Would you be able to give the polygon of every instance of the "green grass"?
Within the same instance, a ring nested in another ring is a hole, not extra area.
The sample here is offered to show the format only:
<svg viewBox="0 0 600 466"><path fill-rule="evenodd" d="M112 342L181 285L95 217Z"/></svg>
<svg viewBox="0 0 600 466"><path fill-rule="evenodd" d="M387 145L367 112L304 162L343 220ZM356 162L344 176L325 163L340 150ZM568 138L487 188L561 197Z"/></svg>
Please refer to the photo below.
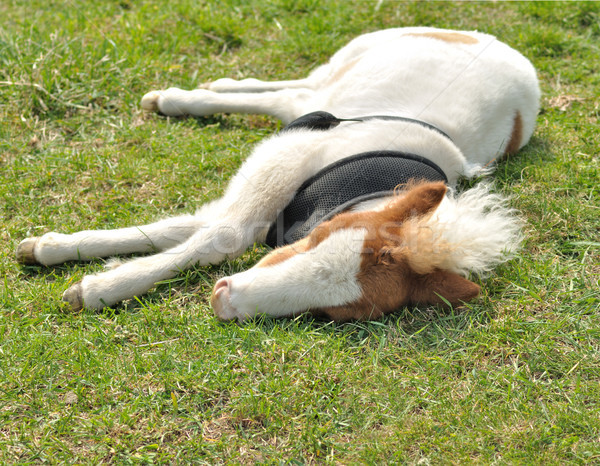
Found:
<svg viewBox="0 0 600 466"><path fill-rule="evenodd" d="M190 463L492 463L597 463L600 459L600 237L598 97L600 93L600 4L592 2L548 3L417 3L296 0L260 1L12 1L0 4L0 214L2 218L0 270L0 463ZM497 189L513 196L513 205L523 213L527 238L521 255L482 282L483 295L465 308L448 311L436 309L403 309L379 322L339 324L315 322L306 316L291 320L258 319L241 326L216 322L207 299L217 277L250 267L265 251L259 246L239 259L218 266L192 269L140 298L103 312L70 313L61 303L61 293L73 281L102 268L102 261L48 268L19 266L14 259L15 245L28 235L125 226L193 210L222 192L224 184L256 142L278 129L278 122L264 117L235 115L181 120L142 115L138 100L147 91L172 85L187 88L222 76L276 79L300 77L357 34L382 28L418 24L489 31L523 52L537 66L544 95L535 137L524 151L497 167Z"/></svg>

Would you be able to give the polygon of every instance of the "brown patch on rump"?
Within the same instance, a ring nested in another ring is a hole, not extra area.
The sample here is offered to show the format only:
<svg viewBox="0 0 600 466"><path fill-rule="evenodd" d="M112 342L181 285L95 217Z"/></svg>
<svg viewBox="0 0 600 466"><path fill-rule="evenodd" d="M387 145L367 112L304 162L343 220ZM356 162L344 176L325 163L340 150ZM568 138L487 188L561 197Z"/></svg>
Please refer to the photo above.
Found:
<svg viewBox="0 0 600 466"><path fill-rule="evenodd" d="M475 44L479 42L476 38L465 34L454 32L426 32L424 33L410 33L406 35L415 36L423 36L435 39L437 39L452 43Z"/></svg>
<svg viewBox="0 0 600 466"><path fill-rule="evenodd" d="M513 127L512 131L511 138L507 146L505 151L505 155L508 155L516 153L519 150L522 140L523 127L522 118L518 110L514 118Z"/></svg>
<svg viewBox="0 0 600 466"><path fill-rule="evenodd" d="M360 58L361 57L359 57L347 63L343 66L336 70L334 74L332 74L334 75L329 77L328 84L332 84L336 82L351 69L357 64Z"/></svg>

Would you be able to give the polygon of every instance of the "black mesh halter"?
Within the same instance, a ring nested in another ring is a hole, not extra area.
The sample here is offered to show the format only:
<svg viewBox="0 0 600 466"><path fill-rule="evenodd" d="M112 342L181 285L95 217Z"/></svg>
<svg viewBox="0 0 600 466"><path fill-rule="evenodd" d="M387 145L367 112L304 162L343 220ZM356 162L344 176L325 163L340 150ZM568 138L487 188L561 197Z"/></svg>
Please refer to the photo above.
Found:
<svg viewBox="0 0 600 466"><path fill-rule="evenodd" d="M414 180L435 181L447 182L447 178L441 168L429 160L417 155L394 151L381 150L362 153L347 157L327 166L303 183L292 200L278 216L277 220L270 228L265 243L273 248L292 243L305 237L319 224L363 201L391 195L396 188ZM411 122L435 131L449 139L448 135L431 124L410 118L395 116L371 116L348 119L340 119L329 113L320 111L307 114L295 120L284 128L282 132L294 129L327 130L334 128L344 121L363 121L377 119Z"/></svg>
<svg viewBox="0 0 600 466"><path fill-rule="evenodd" d="M298 241L307 235L319 224L363 201L391 195L396 187L403 185L412 180L439 181L448 182L444 172L434 163L420 156L393 151L373 151L359 154L344 158L326 167L304 182L292 200L279 215L275 223L270 227L265 243L273 248Z"/></svg>

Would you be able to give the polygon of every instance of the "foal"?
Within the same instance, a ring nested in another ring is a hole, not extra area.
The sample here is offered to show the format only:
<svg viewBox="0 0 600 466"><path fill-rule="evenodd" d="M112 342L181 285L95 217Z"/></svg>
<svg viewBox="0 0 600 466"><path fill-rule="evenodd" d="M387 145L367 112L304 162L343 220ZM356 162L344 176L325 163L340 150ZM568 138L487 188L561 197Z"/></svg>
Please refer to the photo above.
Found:
<svg viewBox="0 0 600 466"><path fill-rule="evenodd" d="M274 82L222 79L190 92L173 88L144 95L141 107L168 115L206 115L217 112L266 113L288 123L312 111L331 112L310 115L258 145L229 183L223 197L203 206L198 212L147 225L106 231L85 231L68 235L52 233L22 241L17 250L18 261L45 265L132 253L160 252L126 262L110 261L105 272L86 276L63 294L72 307L99 309L143 293L193 264L209 265L237 256L255 242L265 242L272 231L285 244L286 233L277 230L277 219L306 184L351 161L367 158L376 165L360 165L357 171L344 174L342 186L353 186L358 178L372 177L375 184L386 170L372 171L381 158L390 154L406 163L428 165L435 177L401 182L395 192L381 191L337 207L310 226L297 241L274 250L250 270L217 281L211 301L218 318L242 320L261 313L285 317L307 311L336 320L376 318L408 303L460 303L476 297L480 288L465 277L469 273L486 273L515 253L520 240L519 222L503 200L482 184L459 195L451 189L460 177L471 177L497 159L522 148L532 135L539 104L539 90L535 70L525 57L491 36L479 33L422 28L382 30L356 38L305 79Z"/></svg>

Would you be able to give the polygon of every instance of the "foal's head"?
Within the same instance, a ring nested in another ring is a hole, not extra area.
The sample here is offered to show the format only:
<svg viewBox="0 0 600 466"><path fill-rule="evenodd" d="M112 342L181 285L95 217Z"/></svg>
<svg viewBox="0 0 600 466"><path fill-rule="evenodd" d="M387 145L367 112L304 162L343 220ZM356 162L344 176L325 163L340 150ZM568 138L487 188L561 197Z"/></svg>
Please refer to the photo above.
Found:
<svg viewBox="0 0 600 466"><path fill-rule="evenodd" d="M318 226L306 238L291 245L273 250L252 269L218 281L213 291L211 302L218 317L226 320L237 318L241 320L262 313L278 316L294 315L307 311L339 321L354 319L375 319L406 304L439 304L448 302L453 305L472 299L478 295L480 287L450 270L454 267L448 263L452 246L443 240L430 222L426 221L439 206L445 196L446 188L443 183L424 183L412 186L389 201L381 210L343 213Z"/></svg>

